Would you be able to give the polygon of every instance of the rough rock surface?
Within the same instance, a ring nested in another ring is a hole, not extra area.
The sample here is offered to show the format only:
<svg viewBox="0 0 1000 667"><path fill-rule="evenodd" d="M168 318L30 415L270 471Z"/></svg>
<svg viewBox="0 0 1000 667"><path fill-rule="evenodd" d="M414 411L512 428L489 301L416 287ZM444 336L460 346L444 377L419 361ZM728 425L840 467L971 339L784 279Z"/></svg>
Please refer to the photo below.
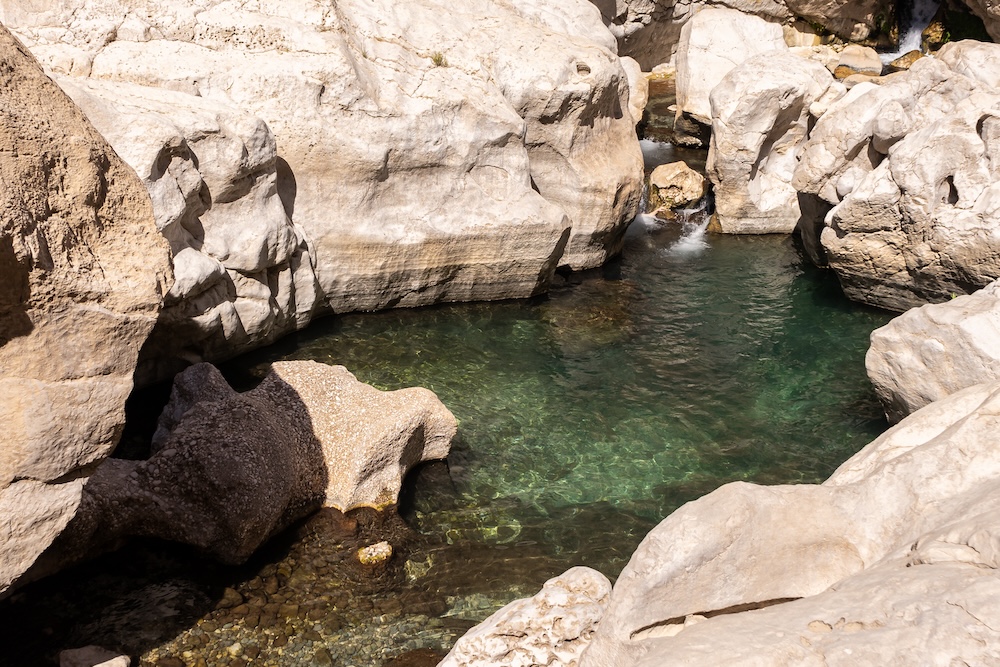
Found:
<svg viewBox="0 0 1000 667"><path fill-rule="evenodd" d="M659 209L672 209L685 207L698 202L707 192L707 184L703 176L684 162L680 161L657 166L649 176L649 209L655 211Z"/></svg>
<svg viewBox="0 0 1000 667"><path fill-rule="evenodd" d="M960 42L946 45L940 58L921 58L909 70L883 77L880 85L859 83L820 117L800 152L802 157L791 183L801 194L815 201L813 221L803 221L803 238L821 240L821 249L808 240L812 255L832 266L849 298L898 311L976 290L1000 276L1000 209L997 204L1000 157L1000 92L991 87L992 71L969 77L950 68L948 62L965 63L995 52L996 45Z"/></svg>
<svg viewBox="0 0 1000 667"><path fill-rule="evenodd" d="M153 441L153 454L145 461L109 459L97 469L86 488L80 512L54 559L84 553L99 545L129 535L153 536L192 545L225 562L240 563L268 538L321 505L346 511L360 506L384 507L395 503L406 470L421 461L446 457L457 421L432 392L418 387L385 393L356 380L344 367L301 361L275 363L258 388L237 394L210 363L194 365L178 376Z"/></svg>
<svg viewBox="0 0 1000 667"><path fill-rule="evenodd" d="M318 0L175 0L167 5L149 0L92 2L44 0L30 4L3 0L4 19L18 30L53 70L72 75L167 88L232 106L266 121L278 142L277 191L294 225L304 231L322 296L335 312L454 301L528 296L543 290L557 265L592 268L619 251L625 226L635 214L641 193L641 156L630 115L628 81L597 9L585 0L474 0L459 6L439 0L406 3L347 0L332 5ZM258 306L264 308L264 286L244 285L259 292Z"/></svg>
<svg viewBox="0 0 1000 667"><path fill-rule="evenodd" d="M169 378L195 360L228 358L246 349L268 343L283 334L308 324L320 296L305 233L291 222L277 187L277 156L274 136L263 121L226 104L179 92L124 83L58 76L56 81L84 111L95 126L137 172L151 195L158 230L171 242L175 279L152 337L144 349L137 374L139 383Z"/></svg>
<svg viewBox="0 0 1000 667"><path fill-rule="evenodd" d="M995 282L971 295L964 295L940 304L930 304L909 310L872 333L870 346L866 356L866 369L889 419L894 422L932 402L939 400L959 390L976 384L1000 380L1000 282Z"/></svg>
<svg viewBox="0 0 1000 667"><path fill-rule="evenodd" d="M526 667L535 665L553 667L575 667L605 609L611 590L611 584L603 574L587 567L575 567L546 582L540 592L531 598L514 601L499 610L459 639L439 667Z"/></svg>
<svg viewBox="0 0 1000 667"><path fill-rule="evenodd" d="M163 295L169 287L170 268L166 243L157 235L148 196L133 172L120 160L71 100L47 77L33 57L4 28L0 27L0 85L5 103L0 108L0 142L5 147L0 158L0 370L0 421L3 425L3 445L0 449L0 514L5 520L0 545L0 594L9 588L63 529L76 510L87 474L116 446L124 421L124 402L131 391L138 352L155 322Z"/></svg>
<svg viewBox="0 0 1000 667"><path fill-rule="evenodd" d="M787 52L758 54L732 69L711 92L713 129L707 171L714 187L718 225L716 231L727 233L790 233L795 229L801 214L796 190L791 184L801 148L811 122L833 101L845 92L823 65Z"/></svg>
<svg viewBox="0 0 1000 667"><path fill-rule="evenodd" d="M742 483L729 484L673 513L645 538L615 584L610 603L580 663L583 667L670 664L746 664L751 658L761 664L892 664L899 656L934 655L933 664L992 664L1000 658L996 632L1000 586L1000 451L994 445L1000 421L1000 382L967 388L914 413L847 461L824 484L765 487Z"/></svg>
<svg viewBox="0 0 1000 667"><path fill-rule="evenodd" d="M707 8L697 13L683 28L678 48L676 62L676 123L683 123L686 118L705 125L711 124L712 114L710 93L735 66L759 53L787 49L780 25L733 10L721 8Z"/></svg>
<svg viewBox="0 0 1000 667"><path fill-rule="evenodd" d="M676 0L592 0L600 9L605 23L618 40L620 55L636 58L647 72L660 63L670 62L675 56L683 27L694 15L706 8L719 7L728 8L778 24L786 23L796 16L804 18L807 24L820 25L844 39L858 41L870 37L878 28L879 18L888 16L892 9L886 0L861 0L853 2L822 0L726 0L707 2Z"/></svg>

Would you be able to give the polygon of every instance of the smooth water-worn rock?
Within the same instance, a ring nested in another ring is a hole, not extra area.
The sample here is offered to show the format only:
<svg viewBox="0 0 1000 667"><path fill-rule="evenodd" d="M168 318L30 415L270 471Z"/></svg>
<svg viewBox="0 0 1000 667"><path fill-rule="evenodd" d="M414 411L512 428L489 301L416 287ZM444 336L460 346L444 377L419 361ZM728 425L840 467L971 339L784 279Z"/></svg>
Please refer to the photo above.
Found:
<svg viewBox="0 0 1000 667"><path fill-rule="evenodd" d="M276 141L266 123L227 104L179 92L126 83L58 76L57 80L122 157L138 172L151 196L158 229L171 242L175 279L152 337L144 349L138 373L140 382L168 378L196 360L226 358L308 324L321 296L303 229L292 224L278 190Z"/></svg>
<svg viewBox="0 0 1000 667"><path fill-rule="evenodd" d="M131 660L128 656L96 646L89 646L81 648L61 651L59 655L59 667L129 667Z"/></svg>
<svg viewBox="0 0 1000 667"><path fill-rule="evenodd" d="M872 48L854 44L848 44L841 53L837 64L834 70L834 75L839 79L844 79L852 75L881 76L883 66L878 53Z"/></svg>
<svg viewBox="0 0 1000 667"><path fill-rule="evenodd" d="M456 428L455 418L431 392L420 387L385 393L356 380L344 367L299 361L275 363L265 380L251 392L239 393L230 388L217 369L209 364L194 365L178 376L153 441L153 454L145 461L109 459L94 473L86 489L83 504L63 551L71 555L87 551L91 546L129 535L153 536L194 546L225 562L237 563L246 559L265 540L313 510L325 505L344 511L363 506L382 508L395 503L406 471L421 461L446 457Z"/></svg>
<svg viewBox="0 0 1000 667"><path fill-rule="evenodd" d="M18 580L74 516L87 475L117 444L124 422L124 403L132 389L138 353L155 322L171 277L167 244L156 233L149 198L140 182L77 108L43 72L38 63L6 29L0 28L0 86L4 101L0 112L2 204L0 208L0 421L3 425L3 445L0 449L0 510L5 526L0 542L0 594Z"/></svg>
<svg viewBox="0 0 1000 667"><path fill-rule="evenodd" d="M1000 276L996 180L1000 93L980 78L971 78L950 68L946 58L922 58L908 70L883 77L881 84L859 83L820 117L803 147L792 185L804 196L826 204L816 206L808 239L820 239L822 248L811 247L812 256L824 256L850 298L889 309L901 310L976 290ZM955 45L953 53L978 51L978 45L963 42Z"/></svg>
<svg viewBox="0 0 1000 667"><path fill-rule="evenodd" d="M1000 656L991 622L1000 611L995 593L1000 590L996 544L1000 536L1000 453L993 443L1000 422L1000 382L967 388L914 413L847 461L824 484L765 487L742 483L729 484L673 513L646 537L615 584L610 603L581 662L584 667L646 664L742 664L752 656L763 664L826 664L838 655L850 664L884 664L915 652L941 657L934 664L987 664Z"/></svg>
<svg viewBox="0 0 1000 667"><path fill-rule="evenodd" d="M995 282L971 295L962 295L943 303L926 305L906 312L872 333L871 345L866 356L866 369L890 421L896 421L932 402L939 400L963 388L1000 379L1000 282Z"/></svg>
<svg viewBox="0 0 1000 667"><path fill-rule="evenodd" d="M188 0L90 3L72 2L2 3L6 18L53 69L73 75L167 88L230 105L265 121L278 140L277 191L287 214L304 234L323 298L334 312L420 305L437 302L522 297L543 291L558 264L578 269L597 266L620 250L623 231L636 212L641 192L642 162L629 105L629 82L597 9L586 1L475 0L458 6L438 0L405 3L348 0L331 7L315 0L245 2ZM245 285L261 310L268 306L265 285Z"/></svg>
<svg viewBox="0 0 1000 667"><path fill-rule="evenodd" d="M791 183L801 148L812 120L845 92L823 65L787 52L774 52L754 56L731 70L711 92L713 130L707 170L714 187L718 231L729 233L791 233L795 228L801 215L797 193Z"/></svg>
<svg viewBox="0 0 1000 667"><path fill-rule="evenodd" d="M460 639L442 663L440 667L527 667L532 666L575 667L605 609L611 590L611 584L603 574L587 567L575 567L546 582L540 592L531 598L514 601L493 614Z"/></svg>
<svg viewBox="0 0 1000 667"><path fill-rule="evenodd" d="M726 8L708 8L697 13L683 28L677 52L676 92L677 120L688 119L709 126L712 121L710 93L735 66L759 53L787 49L780 26L757 17Z"/></svg>
<svg viewBox="0 0 1000 667"><path fill-rule="evenodd" d="M685 207L698 202L707 192L707 182L703 176L684 162L680 161L657 166L649 176L649 209L655 212L660 209L666 210Z"/></svg>

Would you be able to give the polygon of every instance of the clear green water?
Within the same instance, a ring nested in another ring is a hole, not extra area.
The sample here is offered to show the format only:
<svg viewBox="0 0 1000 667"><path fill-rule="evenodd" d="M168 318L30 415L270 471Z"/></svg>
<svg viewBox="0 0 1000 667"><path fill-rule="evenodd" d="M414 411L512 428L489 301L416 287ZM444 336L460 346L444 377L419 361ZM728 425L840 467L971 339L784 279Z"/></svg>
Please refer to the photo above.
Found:
<svg viewBox="0 0 1000 667"><path fill-rule="evenodd" d="M97 644L130 653L140 667L275 666L323 665L409 667L433 665L467 629L513 598L533 595L546 579L580 563L616 576L646 532L677 506L734 479L766 483L817 482L886 427L862 366L869 333L892 315L848 303L832 276L807 265L792 238L702 236L692 225L640 226L632 226L622 260L594 274L572 276L546 297L531 301L457 305L330 318L272 347L227 363L223 369L235 385L251 385L278 359L310 359L346 365L362 380L388 390L421 384L434 390L461 422L448 462L427 465L408 477L399 517L322 513L275 540L238 569L207 562L186 548L142 541L29 587L0 604L1 636L19 651L0 655L0 665L55 664L58 649ZM396 551L384 572L363 572L354 557L357 548L386 538ZM158 400L142 394L133 402L155 414ZM234 594L243 604L220 604ZM138 431L126 441L145 442Z"/></svg>
<svg viewBox="0 0 1000 667"><path fill-rule="evenodd" d="M461 421L446 477L441 471L416 488L406 514L422 532L450 534L453 542L476 540L499 544L537 542L568 561L586 563L614 575L646 531L680 504L731 480L777 483L817 482L886 427L863 369L869 331L887 322L891 315L847 302L833 277L808 265L790 237L711 237L685 252L678 252L679 225L631 230L623 260L596 274L576 278L536 301L447 306L342 317L319 322L307 332L228 368L235 379L262 374L272 359L309 359L348 366L361 380L387 390L416 385L431 388Z"/></svg>

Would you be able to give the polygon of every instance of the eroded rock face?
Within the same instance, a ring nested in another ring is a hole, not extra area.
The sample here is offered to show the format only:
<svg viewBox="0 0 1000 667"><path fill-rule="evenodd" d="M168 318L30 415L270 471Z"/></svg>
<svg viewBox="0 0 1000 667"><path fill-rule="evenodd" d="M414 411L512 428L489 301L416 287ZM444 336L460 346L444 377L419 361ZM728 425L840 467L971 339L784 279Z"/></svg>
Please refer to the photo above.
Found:
<svg viewBox="0 0 1000 667"><path fill-rule="evenodd" d="M954 71L946 64L960 53L979 51L981 45L962 41L944 50L941 58L920 58L909 70L883 77L881 84L859 83L820 117L801 151L802 157L791 184L804 195L826 204L825 224L819 222L825 208L816 206L815 228L808 237L820 239L822 248L813 247L813 254L830 263L849 298L898 311L974 291L1000 276L1000 237L996 206L1000 93L983 80Z"/></svg>
<svg viewBox="0 0 1000 667"><path fill-rule="evenodd" d="M655 212L660 209L666 210L685 207L697 203L707 192L707 184L703 176L683 161L658 165L649 176L649 209Z"/></svg>
<svg viewBox="0 0 1000 667"><path fill-rule="evenodd" d="M144 349L138 373L140 383L169 378L190 363L204 359L224 359L308 324L321 298L304 232L292 223L278 189L276 141L266 123L227 104L174 91L117 82L58 76L57 81L127 162L137 171L151 196L158 229L170 241L176 278L152 337Z"/></svg>
<svg viewBox="0 0 1000 667"><path fill-rule="evenodd" d="M584 667L669 664L744 664L752 656L766 664L831 664L835 656L849 655L851 664L890 664L893 657L915 652L970 664L994 662L1000 654L989 620L999 612L996 544L1000 535L1000 451L993 445L1000 422L1000 382L964 389L911 415L842 465L825 484L764 487L741 483L730 484L675 511L646 537L615 584L609 605L580 664Z"/></svg>
<svg viewBox="0 0 1000 667"><path fill-rule="evenodd" d="M540 592L531 598L514 601L498 611L460 638L446 658L440 663L440 667L509 667L515 665L545 665L551 667L575 667L606 607L611 591L611 584L603 574L587 567L575 567L546 582Z"/></svg>
<svg viewBox="0 0 1000 667"><path fill-rule="evenodd" d="M60 550L72 556L129 535L152 536L189 544L227 563L241 563L270 536L323 505L344 511L363 506L382 508L395 503L406 470L421 461L446 457L456 428L456 420L430 390L415 388L385 393L358 381L344 367L297 361L276 363L259 387L241 394L232 390L215 367L205 363L192 366L176 378L170 402L160 418L152 456L146 461L108 460L91 477L77 521L72 525Z"/></svg>
<svg viewBox="0 0 1000 667"><path fill-rule="evenodd" d="M92 3L76 2L0 3L12 23L52 69L75 76L165 88L228 105L265 121L278 141L277 189L292 227L274 223L290 246L302 249L302 238L288 229L302 230L322 298L335 313L461 300L524 297L544 290L556 266L595 267L620 249L622 232L636 211L641 193L641 158L629 108L629 84L598 11L585 0L536 2L476 0L461 7L435 0L406 4L352 0L331 5L315 0L241 2L177 0L166 5L149 1ZM263 312L276 290L261 282L262 271L280 272L278 265L252 268L253 279L237 287L235 305L246 299ZM188 317L208 317L219 300L188 301ZM208 265L191 268L204 277ZM275 249L268 261L288 254Z"/></svg>
<svg viewBox="0 0 1000 667"><path fill-rule="evenodd" d="M636 58L647 72L660 63L670 62L674 58L684 25L701 10L714 7L728 8L778 24L786 24L796 16L803 18L809 24L820 25L844 39L857 41L872 37L886 17L891 16L892 6L884 0L863 0L856 2L831 2L827 0L763 0L756 2L744 0L725 0L710 3L686 0L592 0L600 9L605 23L618 40L620 55Z"/></svg>
<svg viewBox="0 0 1000 667"><path fill-rule="evenodd" d="M795 228L801 215L797 192L791 183L800 152L811 122L846 90L836 83L825 66L789 53L779 51L756 55L731 70L711 92L713 130L707 170L714 187L719 232L728 233L791 233Z"/></svg>
<svg viewBox="0 0 1000 667"><path fill-rule="evenodd" d="M5 148L0 159L0 382L0 421L3 425L3 444L0 448L0 511L6 526L0 539L0 594L9 588L61 531L75 513L87 475L116 446L124 421L124 402L131 391L138 352L154 324L171 276L167 245L156 232L148 195L133 172L123 163L75 105L44 73L34 58L0 26L0 87L5 102L0 109L0 142Z"/></svg>
<svg viewBox="0 0 1000 667"><path fill-rule="evenodd" d="M787 49L780 25L730 9L708 8L699 12L684 25L678 47L676 63L676 87L677 123L683 124L687 118L703 125L710 125L712 121L711 92L735 66L759 53Z"/></svg>
<svg viewBox="0 0 1000 667"><path fill-rule="evenodd" d="M872 333L870 347L866 356L866 369L890 421L894 422L923 407L968 386L1000 379L1000 282L995 282L971 295L963 295L939 304L930 304L909 310Z"/></svg>

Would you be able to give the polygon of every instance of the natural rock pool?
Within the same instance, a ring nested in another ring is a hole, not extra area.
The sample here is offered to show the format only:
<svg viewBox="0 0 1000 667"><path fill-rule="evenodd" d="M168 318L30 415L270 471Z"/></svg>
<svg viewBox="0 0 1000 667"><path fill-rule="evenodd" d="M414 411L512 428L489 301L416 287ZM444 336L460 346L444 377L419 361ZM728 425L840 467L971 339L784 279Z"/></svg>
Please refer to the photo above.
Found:
<svg viewBox="0 0 1000 667"><path fill-rule="evenodd" d="M674 508L731 480L771 483L817 482L887 426L863 370L869 331L887 322L891 314L851 304L842 295L834 277L809 265L791 237L704 237L695 225L638 223L630 229L623 259L596 273L570 276L547 296L530 301L456 305L329 318L278 344L223 366L233 384L248 386L276 359L310 359L345 365L364 381L386 389L420 385L433 389L461 422L448 464L431 464L411 475L400 512L408 523L325 512L272 544L243 568L218 567L174 546L143 542L28 588L1 605L8 642L21 648L0 658L6 664L42 664L61 649L95 643L141 655L143 665L432 664L470 626L515 597L530 595L548 578L580 563L615 577L645 533ZM383 569L367 570L354 562L355 549L388 537L396 553Z"/></svg>

